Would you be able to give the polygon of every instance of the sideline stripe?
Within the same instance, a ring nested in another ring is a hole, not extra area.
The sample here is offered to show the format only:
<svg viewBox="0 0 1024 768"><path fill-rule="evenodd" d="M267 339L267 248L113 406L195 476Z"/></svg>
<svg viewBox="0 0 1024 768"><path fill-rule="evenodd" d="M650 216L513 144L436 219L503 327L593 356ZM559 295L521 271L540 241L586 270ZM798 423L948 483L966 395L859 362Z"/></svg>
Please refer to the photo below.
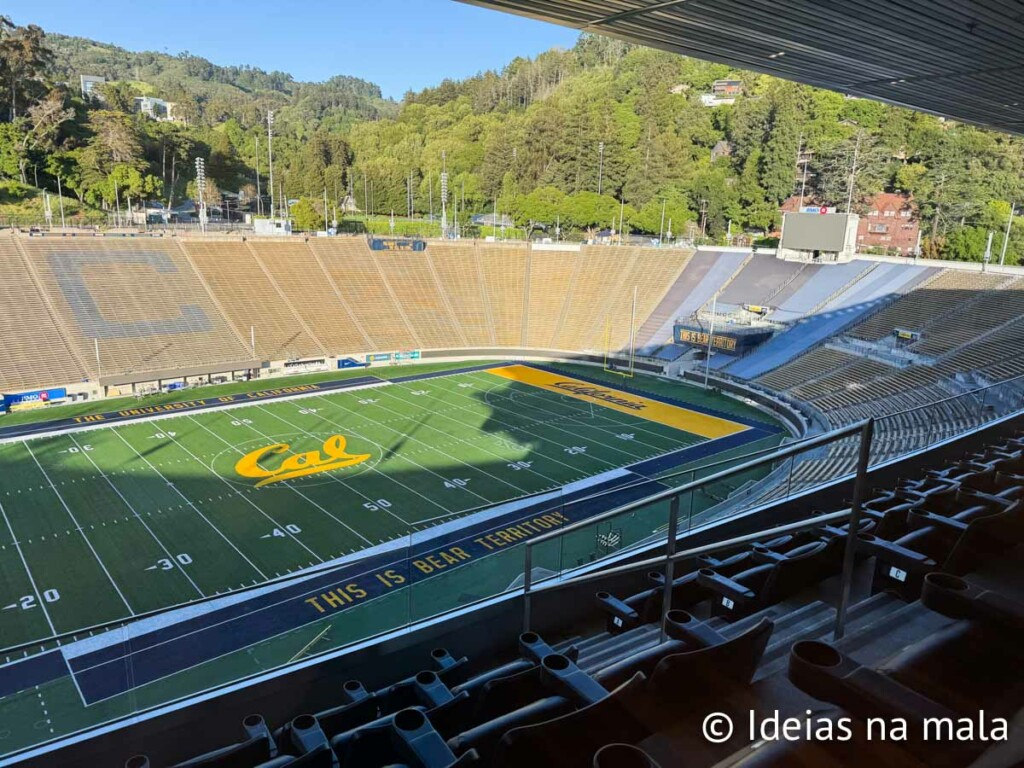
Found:
<svg viewBox="0 0 1024 768"><path fill-rule="evenodd" d="M598 405L707 438L720 438L748 430L749 426L637 395L625 393L615 389L596 385L570 377L523 365L487 369L487 373Z"/></svg>

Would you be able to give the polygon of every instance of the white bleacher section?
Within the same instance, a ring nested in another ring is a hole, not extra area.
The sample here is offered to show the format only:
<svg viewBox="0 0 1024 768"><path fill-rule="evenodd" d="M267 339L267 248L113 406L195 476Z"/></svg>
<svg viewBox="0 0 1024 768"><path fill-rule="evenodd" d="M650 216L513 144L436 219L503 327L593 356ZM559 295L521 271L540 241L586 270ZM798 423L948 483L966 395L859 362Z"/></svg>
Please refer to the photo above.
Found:
<svg viewBox="0 0 1024 768"><path fill-rule="evenodd" d="M869 313L908 290L930 274L930 268L907 265L881 263L858 274L857 279L812 313L794 322L787 331L775 336L752 353L725 368L729 374L742 379L753 379L782 365L857 322Z"/></svg>

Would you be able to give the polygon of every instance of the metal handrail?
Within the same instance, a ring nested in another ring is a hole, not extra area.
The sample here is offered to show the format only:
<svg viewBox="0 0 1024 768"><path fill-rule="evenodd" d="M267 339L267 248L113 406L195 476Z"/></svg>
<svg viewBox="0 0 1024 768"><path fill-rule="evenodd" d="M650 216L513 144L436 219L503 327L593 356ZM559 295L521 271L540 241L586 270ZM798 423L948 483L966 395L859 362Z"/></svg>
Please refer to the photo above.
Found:
<svg viewBox="0 0 1024 768"><path fill-rule="evenodd" d="M766 538L816 527L829 523L850 518L850 509L818 515L782 525L692 548L674 553L670 558L677 563L694 557L726 550L744 544L756 542ZM627 574L665 564L668 559L663 554L656 557L577 575L560 581L549 581L538 585L531 590L533 594L556 591L578 585L602 580L609 577Z"/></svg>
<svg viewBox="0 0 1024 768"><path fill-rule="evenodd" d="M675 487L667 489L581 521L557 529L524 542L527 549L531 548L550 540L642 507L680 495L688 491L698 489L704 485L710 484L778 459L783 459L861 432L866 422L859 422L798 442L790 443L768 455Z"/></svg>
<svg viewBox="0 0 1024 768"><path fill-rule="evenodd" d="M661 640L665 638L666 618L671 608L671 597L678 532L680 496L732 476L856 434L860 434L860 452L854 484L853 500L849 514L850 524L846 542L843 565L842 588L835 629L836 640L842 637L849 596L857 541L855 531L859 528L860 510L865 494L875 419L868 419L780 449L769 455L640 499L585 520L579 521L524 542L523 587L523 631L530 631L533 585L533 548L546 542L664 500L669 500L665 554L655 561L664 564L664 594L662 603ZM610 568L594 573L608 576Z"/></svg>

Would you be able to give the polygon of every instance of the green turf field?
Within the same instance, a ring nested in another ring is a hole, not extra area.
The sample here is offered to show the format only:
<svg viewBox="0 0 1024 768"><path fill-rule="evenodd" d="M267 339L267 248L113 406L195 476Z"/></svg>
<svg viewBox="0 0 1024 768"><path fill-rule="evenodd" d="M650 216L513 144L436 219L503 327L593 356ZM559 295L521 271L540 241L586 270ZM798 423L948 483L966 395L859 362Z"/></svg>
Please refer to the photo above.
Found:
<svg viewBox="0 0 1024 768"><path fill-rule="evenodd" d="M406 535L473 510L544 490L701 441L692 434L478 372L409 383L142 422L116 427L0 444L0 634L8 646L248 586ZM288 444L288 456L320 449L327 437L345 435L349 453L371 456L359 465L259 488L235 471L237 461L249 452L276 443Z"/></svg>
<svg viewBox="0 0 1024 768"><path fill-rule="evenodd" d="M706 440L695 434L477 370L435 378L174 416L0 444L0 646L7 648L68 631L86 639L91 626L248 587L421 531L493 505L562 486ZM115 697L85 706L72 678L64 677L0 700L0 754L244 677L499 593L522 571L521 545L347 611L318 620ZM591 528L537 549L534 565L551 570L578 565L655 532L665 518L663 506ZM254 465L268 474L303 454L327 455L326 440L341 435L346 455L368 458L348 466L255 487L262 478L239 475L239 460L276 444L289 446ZM763 414L739 402L693 388L644 377L629 380L588 366L562 365L561 372L672 397L726 413L769 421ZM777 443L782 435L775 435L703 460L703 464ZM370 372L397 375L445 369L443 365ZM697 512L715 502L708 497L691 502ZM0 664L33 652L22 648Z"/></svg>

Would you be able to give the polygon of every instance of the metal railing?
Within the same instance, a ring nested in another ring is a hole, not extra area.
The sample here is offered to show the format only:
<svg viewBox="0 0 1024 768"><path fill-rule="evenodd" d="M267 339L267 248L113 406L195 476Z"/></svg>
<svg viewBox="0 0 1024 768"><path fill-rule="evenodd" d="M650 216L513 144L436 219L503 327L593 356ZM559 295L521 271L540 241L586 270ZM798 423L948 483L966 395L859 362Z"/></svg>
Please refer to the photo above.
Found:
<svg viewBox="0 0 1024 768"><path fill-rule="evenodd" d="M842 637L855 559L856 535L866 488L874 424L873 418L786 446L768 455L626 504L609 511L563 527L524 542L523 585L523 630L530 631L533 593L563 589L583 582L644 569L659 564L664 568L664 590L661 621L661 640L665 635L665 618L670 610L675 563L691 554L676 552L681 497L717 482L773 464L777 461L854 436L860 436L860 446L851 509L840 514L850 518L844 555L840 603L837 612L835 631L837 639ZM607 569L577 577L554 581L535 588L533 578L534 548L584 529L666 500L669 504L664 554L656 558ZM820 524L830 516L818 516L813 519L814 524ZM715 549L725 548L730 542L715 544ZM812 520L805 520L795 525L810 525Z"/></svg>

